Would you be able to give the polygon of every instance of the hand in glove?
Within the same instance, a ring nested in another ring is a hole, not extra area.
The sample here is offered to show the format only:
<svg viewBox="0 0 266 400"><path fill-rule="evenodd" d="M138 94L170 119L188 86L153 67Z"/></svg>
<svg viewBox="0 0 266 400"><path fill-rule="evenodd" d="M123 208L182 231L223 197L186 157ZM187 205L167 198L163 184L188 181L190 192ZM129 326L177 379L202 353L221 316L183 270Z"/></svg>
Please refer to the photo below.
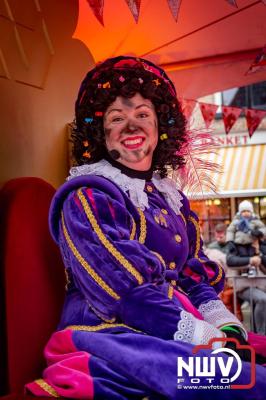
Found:
<svg viewBox="0 0 266 400"><path fill-rule="evenodd" d="M237 339L240 345L250 345L246 340L238 327L234 326L226 326L221 329L224 332L228 338L233 338ZM227 341L225 347L226 347L231 349L235 351L240 357L243 361L251 362L251 354L250 350L238 348L235 342L229 341ZM256 354L256 363L259 364L265 364L266 362L266 357L263 356L259 354Z"/></svg>

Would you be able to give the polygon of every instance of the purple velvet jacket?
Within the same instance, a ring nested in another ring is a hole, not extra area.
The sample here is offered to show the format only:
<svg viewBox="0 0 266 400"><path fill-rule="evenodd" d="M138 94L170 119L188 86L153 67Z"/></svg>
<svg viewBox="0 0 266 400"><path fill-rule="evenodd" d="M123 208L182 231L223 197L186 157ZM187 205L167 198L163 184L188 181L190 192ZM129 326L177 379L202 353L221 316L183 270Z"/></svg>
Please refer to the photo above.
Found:
<svg viewBox="0 0 266 400"><path fill-rule="evenodd" d="M90 175L77 177L67 182L58 190L51 206L50 215L50 225L52 234L61 249L68 279L66 299L59 329L75 325L95 326L102 323L103 331L111 332L136 330L150 335L172 340L183 308L177 297L173 295L175 289L186 293L195 308L212 300L218 300L217 294L224 286L224 273L221 267L208 259L203 253L197 216L190 210L188 200L182 194L182 206L179 216L171 209L163 196L151 181L145 183L145 191L148 196L149 207L143 211L135 207L125 192L114 183L103 177Z"/></svg>

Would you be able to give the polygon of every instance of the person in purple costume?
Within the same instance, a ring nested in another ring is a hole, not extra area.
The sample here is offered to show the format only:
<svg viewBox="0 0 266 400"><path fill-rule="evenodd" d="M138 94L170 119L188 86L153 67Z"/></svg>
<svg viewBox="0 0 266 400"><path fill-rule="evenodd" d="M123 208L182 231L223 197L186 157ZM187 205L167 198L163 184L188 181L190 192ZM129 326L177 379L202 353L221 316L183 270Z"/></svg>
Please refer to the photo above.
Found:
<svg viewBox="0 0 266 400"><path fill-rule="evenodd" d="M82 83L76 103L76 117L73 137L76 166L72 168L66 183L57 191L50 209L50 226L53 237L60 248L68 277L66 299L58 329L52 336L45 349L47 365L42 378L26 385L27 391L38 396L96 399L205 399L209 391L202 389L186 390L183 386L192 383L188 371L184 370L182 385L177 384L177 366L179 357L186 359L197 345L207 345L210 339L236 337L242 345L247 343L247 333L241 323L224 305L218 296L224 285L224 273L221 267L208 259L203 252L197 216L190 209L189 202L173 180L167 177L169 169L176 171L186 162L181 152L188 140L186 121L172 83L163 70L147 60L122 56L106 60L89 72ZM265 368L256 365L256 385L248 390L228 390L221 381L221 371L217 370L211 382L221 388L213 392L217 399L263 399L266 391ZM251 367L248 352L237 350L242 360L242 371L235 383L246 385L250 379ZM232 342L216 341L212 348L225 350L231 346ZM212 357L212 349L201 349L197 354L208 358ZM229 356L225 353L219 353L226 364ZM231 369L235 374L237 366L234 362ZM264 359L258 356L257 361L262 364Z"/></svg>

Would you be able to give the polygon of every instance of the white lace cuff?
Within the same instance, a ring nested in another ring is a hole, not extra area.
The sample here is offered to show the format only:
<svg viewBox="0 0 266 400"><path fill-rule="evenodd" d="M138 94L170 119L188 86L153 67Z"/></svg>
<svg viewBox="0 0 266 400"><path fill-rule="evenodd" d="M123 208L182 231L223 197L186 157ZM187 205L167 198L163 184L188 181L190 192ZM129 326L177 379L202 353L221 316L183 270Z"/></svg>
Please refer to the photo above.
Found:
<svg viewBox="0 0 266 400"><path fill-rule="evenodd" d="M201 304L198 309L205 321L219 329L227 325L236 326L241 329L241 331L244 335L245 339L247 339L247 333L245 329L241 323L236 316L229 311L221 300L212 300L207 303Z"/></svg>
<svg viewBox="0 0 266 400"><path fill-rule="evenodd" d="M204 344L208 344L209 340L212 338L216 338L225 337L225 335L218 329L211 325L205 321L195 318L192 314L182 310L180 314L181 318L177 325L177 330L174 335L174 340L178 340L182 341L196 345ZM216 342L213 344L213 348L218 348L223 346L224 342Z"/></svg>

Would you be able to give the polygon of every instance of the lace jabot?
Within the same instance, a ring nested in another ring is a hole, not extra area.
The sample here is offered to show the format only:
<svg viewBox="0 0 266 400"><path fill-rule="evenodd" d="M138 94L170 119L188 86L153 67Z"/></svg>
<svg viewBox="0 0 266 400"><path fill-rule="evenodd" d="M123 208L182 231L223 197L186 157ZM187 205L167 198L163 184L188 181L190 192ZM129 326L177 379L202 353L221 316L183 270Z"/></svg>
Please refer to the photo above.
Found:
<svg viewBox="0 0 266 400"><path fill-rule="evenodd" d="M118 185L124 192L128 194L130 199L136 207L139 207L142 211L149 207L147 194L144 190L146 181L144 179L132 178L124 174L117 168L113 166L107 161L104 159L96 163L73 167L70 170L70 174L66 180L69 180L82 175L97 175L109 179ZM170 207L174 210L176 214L180 214L180 209L182 206L182 197L174 181L168 178L160 178L159 174L154 173L151 180L158 191L162 193Z"/></svg>

